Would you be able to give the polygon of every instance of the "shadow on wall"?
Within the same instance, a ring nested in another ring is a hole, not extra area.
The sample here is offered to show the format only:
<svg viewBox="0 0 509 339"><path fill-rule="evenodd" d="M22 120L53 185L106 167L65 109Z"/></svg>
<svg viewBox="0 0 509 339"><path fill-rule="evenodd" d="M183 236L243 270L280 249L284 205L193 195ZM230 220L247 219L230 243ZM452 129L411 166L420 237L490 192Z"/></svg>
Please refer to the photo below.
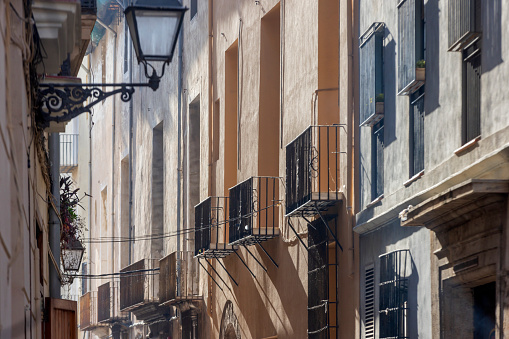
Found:
<svg viewBox="0 0 509 339"><path fill-rule="evenodd" d="M246 332L246 336L256 338L262 338L276 332L273 321L269 316L269 312L267 312L267 308L272 307L272 312L278 313L268 298L264 294L263 298L267 300L267 306L264 302L252 277L249 272L235 255L229 255L223 261L226 268L239 284L239 286L232 285L231 295L232 293L234 298L230 298L236 301L237 316L246 322L248 329L241 329L241 332ZM256 275L258 280L262 277L262 273L256 269L257 263L244 251L238 250L238 253L249 267ZM262 284L256 282L259 286ZM221 276L224 278L226 274Z"/></svg>
<svg viewBox="0 0 509 339"><path fill-rule="evenodd" d="M396 110L397 86L396 82L397 77L396 58L396 43L392 34L387 27L386 30L384 52L383 58L384 66L384 82L385 104L384 133L384 147L386 147L396 140L396 127L397 123L396 118Z"/></svg>
<svg viewBox="0 0 509 339"><path fill-rule="evenodd" d="M503 62L501 54L501 15L502 11L501 4L501 0L482 1L484 7L482 8L483 44L482 69L483 73L490 71Z"/></svg>
<svg viewBox="0 0 509 339"><path fill-rule="evenodd" d="M440 11L438 5L438 0L428 0L425 6L425 12L426 24L425 28L426 46L425 56L426 60L426 87L425 114L427 115L431 113L435 110L440 107L439 99L440 89L440 42L439 17Z"/></svg>
<svg viewBox="0 0 509 339"><path fill-rule="evenodd" d="M418 315L417 317L419 307L417 298L418 292L417 294L419 283L419 276L418 271L413 258L412 254L410 252L411 266L411 273L408 279L408 292L408 308L409 306L407 322L409 338L418 338L419 331L418 324Z"/></svg>

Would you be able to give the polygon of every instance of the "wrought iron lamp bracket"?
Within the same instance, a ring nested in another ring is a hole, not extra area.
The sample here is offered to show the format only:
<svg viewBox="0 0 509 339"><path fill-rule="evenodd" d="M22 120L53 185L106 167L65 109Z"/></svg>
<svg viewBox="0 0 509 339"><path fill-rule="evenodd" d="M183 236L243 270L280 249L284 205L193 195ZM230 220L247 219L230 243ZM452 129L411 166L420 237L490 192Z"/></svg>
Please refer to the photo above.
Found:
<svg viewBox="0 0 509 339"><path fill-rule="evenodd" d="M90 113L93 106L111 96L121 94L120 99L124 102L129 102L131 99L136 87L148 87L155 91L158 89L160 80L164 74L166 63L163 64L161 75L157 75L155 68L146 62L143 62L145 74L148 79L148 83L115 83L105 84L101 83L83 84L55 83L39 84L38 97L38 110L40 114L40 123L41 127L46 128L53 122L60 123L67 122L83 113ZM109 87L114 89L110 91L104 91L102 88ZM152 73L149 77L147 65L152 69Z"/></svg>

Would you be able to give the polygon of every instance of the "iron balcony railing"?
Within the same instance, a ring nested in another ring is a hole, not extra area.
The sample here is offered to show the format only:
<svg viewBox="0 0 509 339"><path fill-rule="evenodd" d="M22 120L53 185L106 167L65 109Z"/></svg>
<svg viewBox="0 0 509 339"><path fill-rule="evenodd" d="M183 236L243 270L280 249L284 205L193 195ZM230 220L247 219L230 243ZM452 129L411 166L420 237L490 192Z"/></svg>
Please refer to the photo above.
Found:
<svg viewBox="0 0 509 339"><path fill-rule="evenodd" d="M159 288L159 276L155 270L159 268L159 259L143 259L122 269L121 272L126 274L121 275L120 280L120 311L130 311L144 305L145 304L158 302Z"/></svg>
<svg viewBox="0 0 509 339"><path fill-rule="evenodd" d="M74 169L78 164L78 134L60 134L60 167L62 173L67 173Z"/></svg>
<svg viewBox="0 0 509 339"><path fill-rule="evenodd" d="M209 197L195 207L195 256L207 258L221 258L231 253L235 249L230 245L228 245L228 197Z"/></svg>
<svg viewBox="0 0 509 339"><path fill-rule="evenodd" d="M120 281L115 281L111 282L108 282L98 287L98 322L113 322L129 318L128 317L128 312L120 312L120 296L119 285Z"/></svg>
<svg viewBox="0 0 509 339"><path fill-rule="evenodd" d="M189 251L180 252L180 258L177 258L177 252L174 252L160 260L159 263L160 270L159 275L159 301L160 305L170 305L178 302L182 300L186 300L199 299L197 274L192 274L196 271L194 265L193 252Z"/></svg>
<svg viewBox="0 0 509 339"><path fill-rule="evenodd" d="M80 311L79 315L80 323L80 330L83 331L91 330L99 326L103 326L98 322L98 314L97 291L92 291L86 293L80 297L79 302L79 307Z"/></svg>
<svg viewBox="0 0 509 339"><path fill-rule="evenodd" d="M341 154L340 149L340 130L345 126L339 125L330 125L328 126L310 126L299 136L286 146L286 215L290 216L297 213L304 215L316 215L317 209L323 210L331 205L333 201L341 200L343 195L340 186L340 174L339 176Z"/></svg>
<svg viewBox="0 0 509 339"><path fill-rule="evenodd" d="M280 204L279 195L279 186L282 178L278 177L252 177L229 189L229 239L230 245L253 245L260 241L271 239L279 234L279 208Z"/></svg>

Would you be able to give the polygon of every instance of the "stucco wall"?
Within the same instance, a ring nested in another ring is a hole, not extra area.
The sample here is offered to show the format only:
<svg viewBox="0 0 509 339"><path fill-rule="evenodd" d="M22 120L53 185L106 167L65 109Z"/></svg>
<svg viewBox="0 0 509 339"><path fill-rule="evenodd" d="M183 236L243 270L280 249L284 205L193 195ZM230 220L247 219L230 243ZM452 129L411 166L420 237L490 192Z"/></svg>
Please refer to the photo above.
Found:
<svg viewBox="0 0 509 339"><path fill-rule="evenodd" d="M361 179L360 192L362 211L357 217L358 232L372 229L392 218L409 205L414 205L443 190L469 178L489 178L508 179L507 156L509 117L502 111L509 98L500 85L508 75L509 67L504 61L509 51L507 43L508 28L502 24L509 15L509 9L501 5L501 1L483 2L482 12L483 18L481 100L481 139L476 147L459 155L454 154L455 150L462 146L461 130L462 112L462 69L461 52L448 52L448 13L447 2L427 0L424 5L426 40L426 81L424 133L424 175L406 187L402 185L409 179L409 96L397 96L398 38L397 5L386 6L378 1L360 1L360 34L374 21L385 22L384 57L385 96L384 198L381 202L366 209L372 198L370 193L371 171L371 129L367 127L359 128L360 138L360 167L358 172Z"/></svg>
<svg viewBox="0 0 509 339"><path fill-rule="evenodd" d="M177 45L172 63L167 68L159 89L155 92L147 88L137 88L131 102L125 105L117 98L105 101L94 108L92 135L92 237L127 236L119 230L126 225L121 194L121 161L131 157L133 164L133 186L132 225L135 229L134 237L150 235L152 215L152 133L155 126L163 122L164 184L164 232L174 234L179 230L194 228L194 196L197 192L200 202L208 197L214 187L217 196L229 190L224 184L225 134L226 70L225 53L234 43L238 44L239 102L238 114L240 130L238 144L240 160L237 169L237 183L259 174L259 138L268 132L259 129L260 91L260 47L262 18L278 5L278 1L251 1L218 0L212 1L198 1L198 12L193 19L186 13L183 28L181 119L181 139L179 143L178 74L179 54ZM259 247L251 246L250 250L267 269L267 274L243 248L238 252L256 276L252 276L234 254L221 261L238 283L238 287L231 281L216 260L210 260L228 286L213 274L223 291L216 286L194 259L194 279L199 281L197 294L203 297L204 303L199 319L199 337L218 338L224 309L229 300L238 319L242 338L262 338L276 335L280 338L299 338L307 336L307 252L288 228L281 213L278 225L283 235L262 244L279 265L277 269ZM281 85L278 113L282 123L282 135L278 135L278 147L274 151L279 159L279 167L272 175L285 176L285 146L313 122L313 114L332 116L335 121L348 122L348 114L340 118L338 100L330 100L321 113L313 108L312 101L319 87L318 23L319 19L318 2L289 1L280 4ZM102 67L106 67L107 81L127 82L132 68L132 82L145 82L143 73L134 60L124 74L124 28L123 23L111 26L117 33L116 48L112 33L108 32L91 56L92 73L97 81L102 73ZM357 281L353 239L348 228L352 225L347 215L352 203L344 203L341 208L341 232L345 253L340 255L341 279L343 305L340 312L351 319L351 327L345 325L347 336L354 332L357 296L346 288ZM118 272L122 267L118 263L119 245L94 244L91 249L93 273ZM197 170L190 165L191 143L198 139L191 136L190 105L198 103L200 118L200 147L199 188L190 173ZM210 156L210 126L213 102L219 102L219 158L215 163ZM179 240L181 250L194 252L193 233L186 234L164 238L164 256L176 251ZM150 241L134 241L131 262L150 257ZM101 222L101 193L107 187L107 228ZM129 105L133 106L133 147L129 151ZM305 238L307 224L301 220L294 223ZM100 266L100 259L113 257L116 263ZM115 110L115 139L113 143L112 117ZM284 191L281 183L278 199L284 200ZM177 191L179 183L182 196L179 206ZM345 152L348 148L346 134L342 146ZM102 281L98 280L93 285L94 291ZM341 171L346 172L346 157ZM348 186L348 179L341 177L342 182ZM177 163L180 146L181 164ZM327 73L325 62L321 71ZM131 53L127 59L136 59ZM181 208L179 221L177 207ZM110 228L113 219L115 231ZM113 62L117 65L113 75ZM348 68L346 58L343 67ZM347 39L344 45L351 46Z"/></svg>
<svg viewBox="0 0 509 339"><path fill-rule="evenodd" d="M14 12L24 14L23 1L0 2L0 184L0 305L0 338L25 338L29 333L34 338L41 338L42 321L41 296L49 296L49 290L48 263L48 220L47 187L41 172L41 165L37 156L37 143L32 126L33 113L26 81L27 63L31 51L27 46L28 38L24 23ZM40 227L42 242L42 258L39 258L36 237L37 223ZM39 262L43 262L42 275L42 285L39 279Z"/></svg>
<svg viewBox="0 0 509 339"><path fill-rule="evenodd" d="M379 256L397 250L409 250L411 263L411 268L408 278L408 309L407 314L408 328L408 336L414 338L432 338L431 329L431 308L430 255L430 231L425 228L404 228L400 227L399 219L395 219L384 227L376 231L361 236L360 243L360 276L361 320L362 334L361 339L365 334L364 329L365 313L363 301L365 297L365 267L374 263L375 271L375 306L374 310L375 320L375 333L378 333L379 319L378 307L380 296L379 286L380 278L380 263Z"/></svg>

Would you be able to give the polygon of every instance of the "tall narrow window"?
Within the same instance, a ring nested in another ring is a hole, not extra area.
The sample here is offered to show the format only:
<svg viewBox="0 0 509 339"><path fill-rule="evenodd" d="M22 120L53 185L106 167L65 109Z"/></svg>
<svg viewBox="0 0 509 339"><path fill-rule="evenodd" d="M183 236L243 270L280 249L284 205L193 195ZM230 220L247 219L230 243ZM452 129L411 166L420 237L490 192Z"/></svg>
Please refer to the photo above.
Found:
<svg viewBox="0 0 509 339"><path fill-rule="evenodd" d="M377 22L372 24L364 34L360 38L360 48L359 55L360 61L359 65L360 73L360 118L361 126L372 126L382 119L384 115L384 90L383 67L383 41L385 28L385 24Z"/></svg>
<svg viewBox="0 0 509 339"><path fill-rule="evenodd" d="M214 102L212 117L211 141L212 151L212 161L217 161L219 158L219 144L220 137L219 133L220 129L220 103L219 99Z"/></svg>
<svg viewBox="0 0 509 339"><path fill-rule="evenodd" d="M481 76L482 72L481 65L481 40L478 40L463 51L463 108L462 131L462 142L464 144L477 137L481 134L480 122L481 108Z"/></svg>
<svg viewBox="0 0 509 339"><path fill-rule="evenodd" d="M424 109L424 92L422 89L410 96L410 172L410 178L424 170L424 116L425 118Z"/></svg>
<svg viewBox="0 0 509 339"><path fill-rule="evenodd" d="M264 176L277 176L279 169L279 107L280 85L280 6L278 4L262 18L261 23L260 77L259 125L258 169L258 174Z"/></svg>
<svg viewBox="0 0 509 339"><path fill-rule="evenodd" d="M151 241L151 258L161 258L163 251L163 239L156 236L164 233L164 157L163 134L163 122L160 122L153 130L152 173L152 228L151 233L154 237Z"/></svg>
<svg viewBox="0 0 509 339"><path fill-rule="evenodd" d="M383 119L372 127L372 140L371 163L371 199L374 200L382 195L384 191L384 121Z"/></svg>
<svg viewBox="0 0 509 339"><path fill-rule="evenodd" d="M407 323L408 281L410 262L410 255L408 250L398 250L380 256L379 310L379 339L399 338L397 339L409 338L407 332Z"/></svg>
<svg viewBox="0 0 509 339"><path fill-rule="evenodd" d="M422 68L424 59L424 35L423 4L423 0L403 0L398 3L398 33L399 38L398 47L398 95L409 95L419 89L424 83L424 76Z"/></svg>
<svg viewBox="0 0 509 339"><path fill-rule="evenodd" d="M129 234L129 230L130 226L129 221L129 215L130 211L129 204L129 156L126 156L121 162L120 185L120 209L121 213L120 218L121 223L120 228L120 232L122 237L127 237ZM128 267L129 261L129 251L130 241L124 241L120 243L120 268Z"/></svg>
<svg viewBox="0 0 509 339"><path fill-rule="evenodd" d="M106 237L111 236L110 230L108 230L108 210L107 206L108 198L107 186L101 192L101 223L100 234L102 237ZM101 243L101 249L100 258L100 271L107 271L110 267L110 262L112 253L111 252L111 245L105 243Z"/></svg>
<svg viewBox="0 0 509 339"><path fill-rule="evenodd" d="M364 288L364 307L363 305L364 313L364 323L365 339L375 339L375 286L374 265L372 264L365 267Z"/></svg>
<svg viewBox="0 0 509 339"><path fill-rule="evenodd" d="M238 127L237 123L238 101L238 41L235 41L225 54L225 108L224 127L225 131L224 146L224 195L228 196L228 189L236 185L237 181L238 144Z"/></svg>
<svg viewBox="0 0 509 339"><path fill-rule="evenodd" d="M200 132L200 96L197 96L191 103L189 106L189 125L188 144L189 146L187 168L187 181L188 199L187 203L188 221L188 225L195 225L195 207L200 201L200 176L201 170L200 153L201 145ZM194 237L194 232L190 232L190 237Z"/></svg>
<svg viewBox="0 0 509 339"><path fill-rule="evenodd" d="M338 88L339 80L339 15L339 5L340 1L318 1L318 85L319 91L317 95L317 104L318 111L314 123L320 125L327 125L339 123L339 101L338 99L339 91L335 89Z"/></svg>

